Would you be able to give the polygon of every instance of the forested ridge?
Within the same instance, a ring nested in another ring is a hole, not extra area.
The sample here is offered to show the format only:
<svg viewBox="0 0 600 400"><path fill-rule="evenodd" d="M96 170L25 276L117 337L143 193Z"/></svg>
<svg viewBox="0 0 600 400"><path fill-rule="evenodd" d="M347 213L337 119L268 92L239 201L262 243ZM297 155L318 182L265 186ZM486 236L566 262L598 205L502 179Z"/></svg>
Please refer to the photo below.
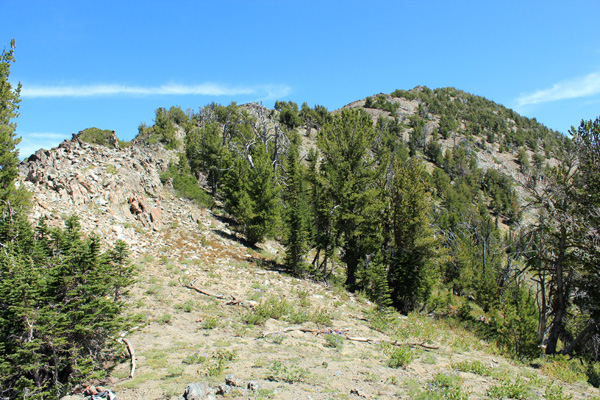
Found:
<svg viewBox="0 0 600 400"><path fill-rule="evenodd" d="M199 177L212 196L201 197L207 206L221 201L249 246L271 237L282 242L286 247L285 266L298 275L318 280L341 281L349 291L365 291L384 311L388 306L405 313L413 311L455 314L482 326L486 335L515 357L536 356L541 345L548 354L574 354L595 361L598 317L595 298L597 221L596 193L598 122L584 122L568 137L483 98L452 88L435 89L419 88L368 97L331 113L321 106L276 101L273 111L261 105L211 104L186 113L177 107L157 110L155 126L139 126L145 141L181 148L180 160L165 177L179 180L182 189ZM515 167L511 173L502 172L500 160L496 166L480 167L481 154L508 155ZM174 136L178 128L186 133L180 139Z"/></svg>
<svg viewBox="0 0 600 400"><path fill-rule="evenodd" d="M404 314L417 313L460 321L509 356L526 361L543 354L577 356L586 367L590 384L600 384L597 362L600 339L600 283L598 235L600 220L600 120L584 121L565 136L489 100L452 88L434 89L419 87L369 97L332 112L323 107L278 100L272 110L260 104L210 104L195 110L158 108L152 124L141 123L137 137L131 142L117 141L110 146L163 146L178 153L178 161L171 163L161 178L183 196L228 218L240 241L250 248L269 239L280 242L286 249L279 266L295 276L340 287L369 297L377 306L378 319L397 311ZM103 252L99 236L82 237L76 215L65 219L65 229L49 228L42 218L35 227L26 221L28 193L16 183L18 162L14 120L18 111L20 86L13 88L8 81L10 66L14 59L12 49L2 53L0 126L2 167L0 178L0 396L48 398L62 394L78 380L100 378L106 374L104 366L120 357L122 346L116 339L128 326L121 316L123 291L133 282L134 269L127 260L128 248L122 241ZM91 128L80 133L78 140L106 146L114 132Z"/></svg>

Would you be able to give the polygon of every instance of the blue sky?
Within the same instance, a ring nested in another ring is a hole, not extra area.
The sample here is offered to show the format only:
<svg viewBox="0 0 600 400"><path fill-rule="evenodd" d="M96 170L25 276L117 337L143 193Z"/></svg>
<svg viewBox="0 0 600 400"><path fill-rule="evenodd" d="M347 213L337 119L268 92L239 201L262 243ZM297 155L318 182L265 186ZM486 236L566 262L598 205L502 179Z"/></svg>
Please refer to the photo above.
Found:
<svg viewBox="0 0 600 400"><path fill-rule="evenodd" d="M20 116L17 120L17 135L22 136L21 156L26 156L41 147L49 149L87 126L116 130L119 139L133 139L141 122L152 123L155 108L177 105L195 110L213 101L220 103L260 101L272 108L276 99L325 105L330 111L373 94L424 85L433 88L450 86L494 100L563 133L583 119L594 119L600 115L600 1L350 1L260 1L111 1L46 1L0 0L4 17L0 29L0 45L7 49L11 38L16 38L16 61L11 70L11 81L23 83Z"/></svg>

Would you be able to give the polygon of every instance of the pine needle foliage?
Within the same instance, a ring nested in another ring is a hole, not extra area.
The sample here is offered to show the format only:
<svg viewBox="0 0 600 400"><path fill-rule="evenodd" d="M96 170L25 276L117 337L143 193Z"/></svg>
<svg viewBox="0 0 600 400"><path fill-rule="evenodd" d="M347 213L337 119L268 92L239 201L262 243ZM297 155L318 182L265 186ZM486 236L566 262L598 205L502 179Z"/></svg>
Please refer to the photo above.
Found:
<svg viewBox="0 0 600 400"><path fill-rule="evenodd" d="M287 267L296 273L301 273L305 263L304 258L308 249L308 220L309 209L306 199L307 195L305 190L303 170L299 160L298 145L299 138L296 134L288 150L286 172L286 185L283 195L286 206L285 213L285 221L287 229L287 234L285 239L286 251L285 259Z"/></svg>
<svg viewBox="0 0 600 400"><path fill-rule="evenodd" d="M4 49L0 58L0 209L4 208L11 204L13 208L21 208L27 206L29 197L24 189L17 189L15 182L18 175L19 153L15 146L20 143L21 138L17 138L15 132L17 123L13 120L18 117L20 98L21 84L19 83L14 87L9 81L10 69L15 60L14 54L15 44L15 39L11 40L9 51Z"/></svg>
<svg viewBox="0 0 600 400"><path fill-rule="evenodd" d="M27 397L32 399L59 398L76 382L91 378L99 378L105 375L104 363L116 357L118 344L115 339L118 332L125 328L126 323L120 315L123 305L119 299L122 289L132 283L133 270L126 261L127 247L121 241L113 251L101 252L100 237L92 235L87 239L81 239L78 220L74 217L67 220L65 230L47 228L43 219L34 230L23 216L6 212L0 217L0 242L3 246L0 252L0 360L0 395L15 398Z"/></svg>

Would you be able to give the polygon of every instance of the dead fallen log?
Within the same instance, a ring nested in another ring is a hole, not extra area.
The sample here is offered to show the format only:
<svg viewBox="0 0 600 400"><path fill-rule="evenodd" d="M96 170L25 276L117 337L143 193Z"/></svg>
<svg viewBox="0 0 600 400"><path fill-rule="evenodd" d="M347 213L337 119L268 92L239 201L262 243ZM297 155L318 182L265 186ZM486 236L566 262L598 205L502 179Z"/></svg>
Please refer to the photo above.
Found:
<svg viewBox="0 0 600 400"><path fill-rule="evenodd" d="M254 301L248 301L239 299L232 295L226 295L222 294L214 293L210 291L203 289L194 286L195 279L188 285L183 285L187 288L195 291L199 293L207 296L216 298L222 300L227 300L226 305L240 305L249 308L253 308L258 304Z"/></svg>
<svg viewBox="0 0 600 400"><path fill-rule="evenodd" d="M439 346L427 344L426 342L404 342L394 341L386 339L377 339L358 337L352 337L345 334L345 338L352 341L364 342L373 343L388 343L391 345L400 347L401 346L422 347L428 349L439 349Z"/></svg>
<svg viewBox="0 0 600 400"><path fill-rule="evenodd" d="M262 333L262 337L294 331L298 331L306 333L312 333L317 335L320 334L337 334L344 335L349 329L346 328L342 329L335 329L331 328L321 329L313 329L297 327L290 327L281 330L270 332L266 332Z"/></svg>
<svg viewBox="0 0 600 400"><path fill-rule="evenodd" d="M421 342L402 342L385 339L377 339L351 336L346 333L350 330L348 328L338 329L329 328L323 329L313 329L297 327L289 327L281 330L270 332L266 332L262 333L262 337L290 332L293 331L298 331L306 333L321 334L338 334L342 336L347 340L368 343L388 343L393 346L402 346L421 347L427 349L439 349L439 346L428 344L425 341Z"/></svg>
<svg viewBox="0 0 600 400"><path fill-rule="evenodd" d="M214 293L211 292L203 289L201 289L192 285L185 285L183 286L189 289L194 290L197 292L210 297L214 297L223 300L235 301L237 299L236 298L230 295L225 295Z"/></svg>
<svg viewBox="0 0 600 400"><path fill-rule="evenodd" d="M125 338L122 338L123 343L127 346L128 354L129 352L131 366L130 373L129 377L133 379L136 367L136 365L135 352L133 347L129 340Z"/></svg>

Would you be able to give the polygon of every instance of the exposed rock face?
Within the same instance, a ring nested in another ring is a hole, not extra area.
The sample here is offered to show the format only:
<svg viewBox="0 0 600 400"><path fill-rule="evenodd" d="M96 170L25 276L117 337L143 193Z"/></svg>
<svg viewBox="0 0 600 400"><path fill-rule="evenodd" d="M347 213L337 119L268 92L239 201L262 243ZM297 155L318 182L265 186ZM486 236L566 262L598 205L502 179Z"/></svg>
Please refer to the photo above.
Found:
<svg viewBox="0 0 600 400"><path fill-rule="evenodd" d="M176 157L175 152L166 150L161 146L138 146L122 149L117 146L106 147L81 142L75 134L73 139L65 141L57 148L50 150L39 150L20 165L20 172L23 185L33 193L32 221L46 216L49 225L60 225L65 217L75 213L79 216L84 232L94 232L111 241L122 239L136 244L140 228L159 232L163 226L162 219L163 201L173 195L165 190L160 180L160 175Z"/></svg>
<svg viewBox="0 0 600 400"><path fill-rule="evenodd" d="M33 194L30 218L34 223L41 217L45 217L49 226L64 226L65 217L75 214L79 217L84 236L91 233L99 235L107 246L111 246L117 239L123 240L128 244L134 258L144 255L161 256L174 259L213 260L218 257L225 258L245 259L250 256L245 248L233 239L235 235L225 223L210 216L209 212L190 201L177 197L168 181L163 186L159 175L168 168L169 162L177 160L177 151L164 149L161 144L152 145L136 144L129 148L109 147L81 142L76 135L52 150L40 150L20 164L20 182Z"/></svg>

